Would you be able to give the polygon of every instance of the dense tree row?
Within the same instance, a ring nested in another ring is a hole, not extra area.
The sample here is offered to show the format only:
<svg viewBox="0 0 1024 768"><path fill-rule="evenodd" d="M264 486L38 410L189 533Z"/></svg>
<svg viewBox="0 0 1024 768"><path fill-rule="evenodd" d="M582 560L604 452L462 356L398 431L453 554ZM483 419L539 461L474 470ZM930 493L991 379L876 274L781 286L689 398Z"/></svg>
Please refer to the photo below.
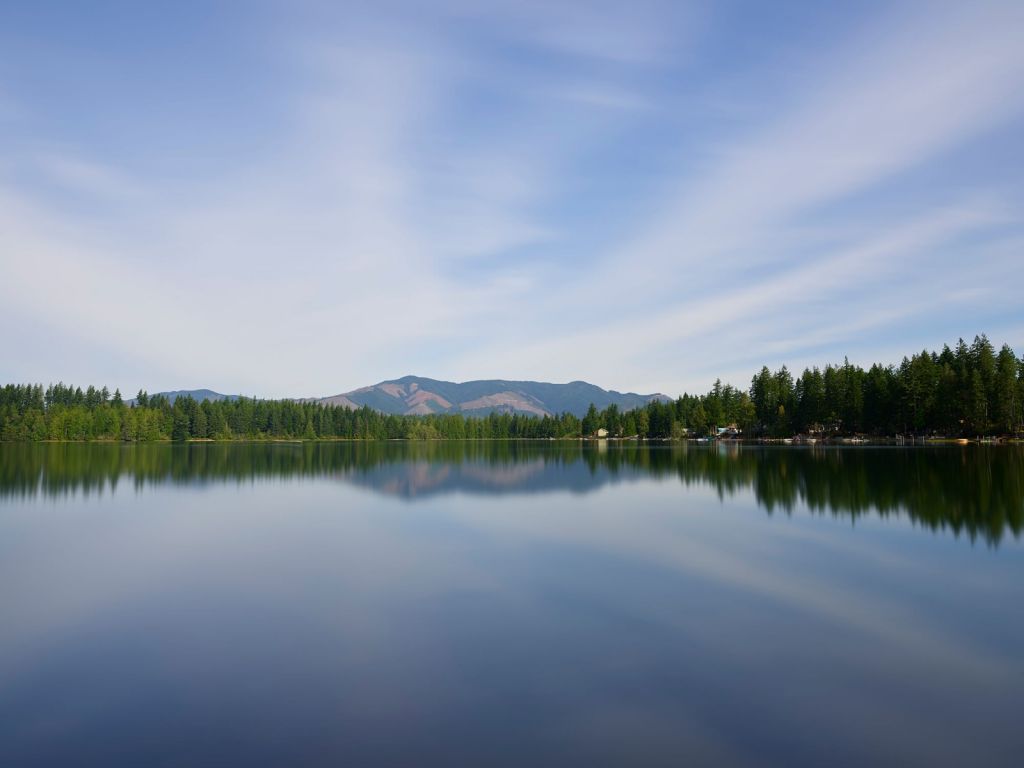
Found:
<svg viewBox="0 0 1024 768"><path fill-rule="evenodd" d="M202 439L316 439L320 438L375 439L405 439L560 438L580 435L580 420L571 414L539 418L519 414L495 413L483 418L468 418L456 413L427 416L402 416L379 413L367 407L357 409L288 400L244 399L200 402L186 395L171 402L165 397L139 392L134 403L126 404L117 391L111 397L106 390L71 388L59 383L44 391L40 385L8 385L0 389L0 440L115 440L134 441Z"/></svg>
<svg viewBox="0 0 1024 768"><path fill-rule="evenodd" d="M846 361L843 365L805 370L795 382L784 367L773 374L765 367L752 379L751 396L755 409L755 430L777 436L799 433L849 434L980 435L1020 433L1022 427L1024 399L1024 361L1018 360L1007 345L997 353L984 334L968 345L961 339L954 350L945 345L940 353L925 351L904 359L899 366L872 365L867 371Z"/></svg>
<svg viewBox="0 0 1024 768"><path fill-rule="evenodd" d="M922 351L894 366L873 365L867 370L848 363L806 369L796 380L785 366L774 372L765 367L754 376L748 393L717 382L708 394L701 396L684 395L672 403L653 403L635 414L620 414L612 406L601 413L592 409L583 420L584 435L605 427L612 435L635 434L651 437L671 437L683 434L707 435L716 427L736 426L747 437L789 437L797 434L836 435L930 435L963 436L1020 434L1024 429L1024 364L1006 344L997 354L984 334L968 345L961 339L954 349L946 345L941 352Z"/></svg>
<svg viewBox="0 0 1024 768"><path fill-rule="evenodd" d="M807 369L795 380L785 366L773 373L766 367L754 376L748 393L718 381L706 395L684 395L673 401L654 401L639 410L621 412L614 404L600 412L592 405L582 420L569 413L540 417L500 412L479 418L453 414L406 416L383 414L366 407L356 409L289 400L241 399L199 402L188 396L174 400L139 392L133 404L126 404L119 391L73 388L60 383L43 390L42 385L8 385L0 389L0 440L113 440L134 441L204 439L519 439L587 437L604 428L613 436L665 439L713 433L716 429L734 425L746 437L784 437L802 433L831 435L852 434L979 435L1020 433L1024 419L1024 363L1005 345L997 354L985 335L968 345L961 339L954 350L946 346L940 353L924 351L887 368L877 364L866 370L850 364Z"/></svg>

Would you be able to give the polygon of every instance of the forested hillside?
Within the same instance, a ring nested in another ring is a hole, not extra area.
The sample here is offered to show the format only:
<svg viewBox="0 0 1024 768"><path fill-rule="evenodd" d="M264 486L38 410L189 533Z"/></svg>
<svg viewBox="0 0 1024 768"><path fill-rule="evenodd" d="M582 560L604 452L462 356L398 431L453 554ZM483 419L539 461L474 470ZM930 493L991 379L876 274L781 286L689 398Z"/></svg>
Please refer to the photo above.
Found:
<svg viewBox="0 0 1024 768"><path fill-rule="evenodd" d="M654 399L669 400L665 395L625 393L605 389L583 381L562 384L532 381L477 380L458 383L414 376L406 376L330 397L318 399L321 403L347 405L354 408L369 406L384 413L403 415L424 415L446 413L461 413L467 416L486 416L493 412L542 416L569 413L582 417L591 403L600 409L614 405L621 410L631 410L645 405Z"/></svg>
<svg viewBox="0 0 1024 768"><path fill-rule="evenodd" d="M808 369L795 378L785 366L774 372L762 367L746 391L718 382L704 395L685 394L673 401L654 400L639 408L623 412L615 403L600 411L593 404L582 419L570 413L543 416L495 412L479 417L455 413L420 415L385 414L371 408L284 400L239 399L212 401L183 396L173 400L140 392L130 405L118 391L57 385L8 385L0 389L0 440L148 440L324 438L383 439L567 438L592 435L604 427L612 436L658 438L707 435L719 428L735 424L745 437L785 437L803 433L825 435L926 435L967 436L1021 433L1024 420L1024 364L1007 345L996 351L984 335L937 352L922 351L895 365L874 364L867 370L849 363Z"/></svg>

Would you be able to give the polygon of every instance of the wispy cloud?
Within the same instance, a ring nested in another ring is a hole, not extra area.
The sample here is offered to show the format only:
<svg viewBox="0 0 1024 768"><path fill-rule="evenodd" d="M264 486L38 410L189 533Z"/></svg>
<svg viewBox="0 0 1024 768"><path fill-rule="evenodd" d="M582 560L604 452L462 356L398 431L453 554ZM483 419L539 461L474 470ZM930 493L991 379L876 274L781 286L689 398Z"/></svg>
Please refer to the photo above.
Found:
<svg viewBox="0 0 1024 768"><path fill-rule="evenodd" d="M681 4L656 0L642 0L627 5L607 0L597 0L592 2L520 0L488 4L485 20L489 23L496 21L522 42L532 43L569 56L616 63L643 64L661 61L678 55L680 46L688 43L703 23L702 3ZM454 2L447 7L469 14L480 13L478 4Z"/></svg>
<svg viewBox="0 0 1024 768"><path fill-rule="evenodd" d="M34 164L43 175L66 191L88 198L110 198L123 200L141 193L140 187L114 168L72 156L49 152L36 157Z"/></svg>
<svg viewBox="0 0 1024 768"><path fill-rule="evenodd" d="M271 395L327 394L410 371L450 378L490 376L591 380L621 389L699 390L720 373L745 378L752 363L839 357L853 343L885 350L935 343L944 305L997 329L1021 326L1005 287L1021 275L1010 253L1021 234L1019 181L985 169L1001 151L1019 155L1019 140L1000 133L997 146L937 176L949 157L1019 122L1024 101L1024 54L1015 37L1024 13L1016 3L900 7L878 18L858 18L850 36L838 42L778 31L814 68L800 77L780 77L737 54L725 73L715 52L736 40L758 39L707 8L657 4L596 10L588 4L499 4L491 9L453 1L428 10L401 4L338 15L323 9L270 18L249 45L262 46L273 65L259 82L239 72L239 86L267 88L258 151L233 163L195 162L179 175L142 166L148 139L139 133L130 152L49 122L47 104L27 98L0 151L0 257L3 310L44 347L54 338L72 339L85 353L69 369L43 356L2 361L4 378L104 380L127 388L201 385ZM182 153L204 137L184 134Z"/></svg>
<svg viewBox="0 0 1024 768"><path fill-rule="evenodd" d="M615 259L642 259L645 264L678 270L693 285L693 270L720 273L724 259L752 262L762 258L757 243L791 222L794 217L893 176L1019 112L1024 105L1024 50L1014 42L1024 16L1019 4L935 8L924 17L898 18L900 26L891 30L865 32L823 66L823 74L792 111L733 144L718 146L706 173L695 180L687 179L661 215L637 239L615 253Z"/></svg>
<svg viewBox="0 0 1024 768"><path fill-rule="evenodd" d="M947 297L913 290L907 279L931 284L929 262L897 243L851 247L849 256L821 258L836 237L849 238L848 232L820 233L809 254L804 219L846 195L887 182L949 148L1019 114L1024 102L1024 51L1012 41L1022 15L1020 6L998 5L935 9L924 18L896 17L899 25L880 34L874 27L827 60L821 75L789 114L776 116L765 128L730 145L719 145L705 172L681 180L679 190L627 243L608 249L606 260L583 273L579 313L588 319L586 329L573 331L571 347L588 360L603 360L614 369L637 371L648 359L677 376L696 359L720 359L716 343L700 344L698 338L744 326L745 332L731 334L753 351L756 337L784 334L788 351L800 348L801 330L818 325L802 308L859 315L868 305L894 320L909 314L907 300L921 308L940 304ZM886 217L856 211L842 220L841 231L854 221L862 227L887 226ZM524 353L524 358L558 361L554 339ZM964 221L964 212L940 211L940 229L952 220ZM976 224L1006 224L1004 217L983 215ZM583 309L605 304L606 299L619 311L609 313ZM906 267L896 283L894 267L902 261ZM629 300L631 296L649 296L654 304ZM884 258L872 258L878 247Z"/></svg>
<svg viewBox="0 0 1024 768"><path fill-rule="evenodd" d="M858 334L937 307L949 307L948 292L957 290L975 267L968 262L942 275L943 290L936 290L934 277L926 277L932 254L1001 219L999 212L968 205L932 212L889 231L880 232L847 247L756 281L737 279L717 290L632 317L609 311L605 324L534 343L503 345L502 357L514 365L533 364L569 377L571 365L593 376L608 368L631 370L646 378L656 390L671 386L662 377L665 369L699 371L704 379L735 370L720 367L736 359L747 361L777 360L812 347L850 343ZM566 347L574 351L570 359L564 357ZM822 326L831 327L824 337Z"/></svg>

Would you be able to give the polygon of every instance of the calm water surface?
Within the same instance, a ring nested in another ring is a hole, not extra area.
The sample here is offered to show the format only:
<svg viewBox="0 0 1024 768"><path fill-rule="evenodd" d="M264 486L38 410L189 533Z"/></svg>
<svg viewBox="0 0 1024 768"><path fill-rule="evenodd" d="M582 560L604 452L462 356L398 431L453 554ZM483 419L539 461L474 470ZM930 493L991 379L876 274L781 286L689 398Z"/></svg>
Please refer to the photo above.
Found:
<svg viewBox="0 0 1024 768"><path fill-rule="evenodd" d="M0 765L651 765L711 763L727 765L1020 765L1024 695L1024 450L1013 447L786 449L442 443L438 444L210 445L0 445Z"/></svg>

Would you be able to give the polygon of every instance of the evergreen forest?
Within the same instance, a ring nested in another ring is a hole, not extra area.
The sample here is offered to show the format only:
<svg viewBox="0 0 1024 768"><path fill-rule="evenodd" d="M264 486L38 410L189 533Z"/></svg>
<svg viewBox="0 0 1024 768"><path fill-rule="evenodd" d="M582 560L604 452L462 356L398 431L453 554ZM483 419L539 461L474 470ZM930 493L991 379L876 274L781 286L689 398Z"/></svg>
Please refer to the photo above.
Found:
<svg viewBox="0 0 1024 768"><path fill-rule="evenodd" d="M117 390L56 384L8 384L0 389L0 439L7 441L106 441L314 439L539 439L587 437L605 429L609 436L660 439L708 436L730 427L745 438L785 438L797 435L840 436L926 436L971 437L1021 434L1024 429L1024 362L1005 344L997 352L985 335L936 351L923 350L894 365L875 364L867 369L848 363L809 368L796 377L784 366L774 372L763 366L745 390L717 381L707 394L684 394L674 400L655 400L633 411L621 411L614 405L599 411L593 404L582 418L570 413L544 417L496 411L482 417L451 413L416 416L384 414L365 407L357 409L302 401L247 398L201 402L185 395L174 400L140 391L129 404Z"/></svg>

